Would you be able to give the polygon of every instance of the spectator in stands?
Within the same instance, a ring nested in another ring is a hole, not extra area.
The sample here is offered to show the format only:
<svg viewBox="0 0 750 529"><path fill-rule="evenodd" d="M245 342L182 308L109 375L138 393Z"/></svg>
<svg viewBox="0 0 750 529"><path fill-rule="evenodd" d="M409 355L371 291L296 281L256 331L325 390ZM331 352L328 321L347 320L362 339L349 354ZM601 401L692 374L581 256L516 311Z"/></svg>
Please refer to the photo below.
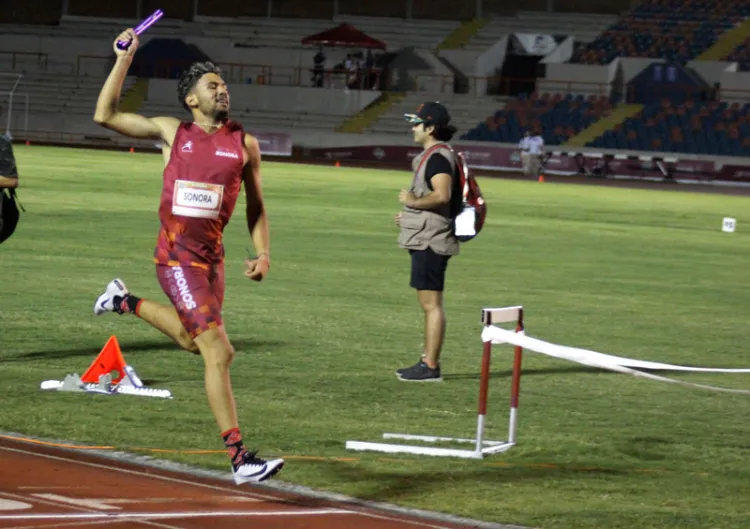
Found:
<svg viewBox="0 0 750 529"><path fill-rule="evenodd" d="M351 73L353 66L353 59L352 54L347 54L346 58L344 62L344 68L346 75L346 79L345 83L348 88L351 81Z"/></svg>
<svg viewBox="0 0 750 529"><path fill-rule="evenodd" d="M351 89L357 88L357 82L358 72L360 67L359 60L356 56L356 54L348 54L345 62L346 76L346 89L352 88Z"/></svg>
<svg viewBox="0 0 750 529"><path fill-rule="evenodd" d="M313 75L312 82L314 87L322 87L324 83L324 73L325 67L326 57L323 51L323 47L321 46L316 54L313 59L314 63L313 70Z"/></svg>
<svg viewBox="0 0 750 529"><path fill-rule="evenodd" d="M721 86L719 82L715 82L711 87L703 90L701 96L702 101L706 102L718 100L720 96Z"/></svg>
<svg viewBox="0 0 750 529"><path fill-rule="evenodd" d="M368 89L373 89L375 83L374 68L375 60L371 49L368 49L365 57L364 66L365 80L365 84L364 88Z"/></svg>
<svg viewBox="0 0 750 529"><path fill-rule="evenodd" d="M519 143L519 148L521 152L522 170L524 176L537 178L539 176L539 172L541 168L541 162L543 154L544 140L537 132L532 137L531 131L527 129L524 134L524 136Z"/></svg>
<svg viewBox="0 0 750 529"><path fill-rule="evenodd" d="M459 253L459 244L453 230L453 223L457 213L461 211L462 195L456 155L446 142L450 141L457 130L450 123L450 116L446 108L439 103L427 102L420 106L416 113L404 115L411 125L415 142L424 149L413 161L414 176L409 191L401 190L399 200L405 209L396 215L395 222L400 228L398 243L400 247L408 250L411 258L411 273L410 286L417 291L418 300L424 312L424 348L420 360L411 367L400 369L396 372L401 380L419 382L442 381L439 360L445 333L445 316L443 308L443 293L446 269L450 257Z"/></svg>

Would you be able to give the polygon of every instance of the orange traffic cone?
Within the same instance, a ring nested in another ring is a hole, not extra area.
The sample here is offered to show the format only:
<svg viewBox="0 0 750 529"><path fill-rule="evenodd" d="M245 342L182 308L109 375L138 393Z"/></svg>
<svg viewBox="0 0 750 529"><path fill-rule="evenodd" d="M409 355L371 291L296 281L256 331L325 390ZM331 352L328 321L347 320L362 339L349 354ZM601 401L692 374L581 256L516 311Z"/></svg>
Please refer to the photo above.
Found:
<svg viewBox="0 0 750 529"><path fill-rule="evenodd" d="M336 160L335 167L340 167L340 163L341 162L337 161Z"/></svg>
<svg viewBox="0 0 750 529"><path fill-rule="evenodd" d="M539 183L543 183L544 181L544 177L541 173L538 177L538 181Z"/></svg>
<svg viewBox="0 0 750 529"><path fill-rule="evenodd" d="M116 385L126 374L126 364L123 356L116 336L112 335L101 350L99 354L89 367L81 378L84 383L98 383L101 375L109 374L113 371L117 371L117 375L112 374L112 383Z"/></svg>
<svg viewBox="0 0 750 529"><path fill-rule="evenodd" d="M134 153L135 152L133 147L130 147L130 148L129 152L132 153Z"/></svg>

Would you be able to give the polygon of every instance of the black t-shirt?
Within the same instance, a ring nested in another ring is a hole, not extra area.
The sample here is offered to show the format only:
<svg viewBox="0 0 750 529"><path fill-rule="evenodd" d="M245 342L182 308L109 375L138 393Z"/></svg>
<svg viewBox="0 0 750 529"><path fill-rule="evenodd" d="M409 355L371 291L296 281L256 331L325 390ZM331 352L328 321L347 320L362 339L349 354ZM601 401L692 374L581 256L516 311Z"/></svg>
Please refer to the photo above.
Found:
<svg viewBox="0 0 750 529"><path fill-rule="evenodd" d="M453 217L460 213L462 200L462 191L460 187L460 180L457 167L453 169L448 159L442 153L437 152L430 155L426 163L425 176L425 183L432 192L434 190L431 181L432 177L437 174L449 174L452 178L452 185L450 205L451 215Z"/></svg>

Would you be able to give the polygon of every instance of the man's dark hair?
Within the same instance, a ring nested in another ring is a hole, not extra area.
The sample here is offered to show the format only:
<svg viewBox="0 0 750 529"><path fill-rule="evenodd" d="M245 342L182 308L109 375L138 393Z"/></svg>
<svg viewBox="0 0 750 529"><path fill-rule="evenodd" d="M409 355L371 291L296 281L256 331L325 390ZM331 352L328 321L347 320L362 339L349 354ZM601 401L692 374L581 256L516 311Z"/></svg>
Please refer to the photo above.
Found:
<svg viewBox="0 0 750 529"><path fill-rule="evenodd" d="M439 141L443 142L447 142L451 140L457 131L456 127L452 125L448 125L446 126L440 126L442 127L435 126L431 136L435 137Z"/></svg>
<svg viewBox="0 0 750 529"><path fill-rule="evenodd" d="M205 62L198 62L194 63L186 70L181 73L177 88L177 92L178 98L183 107L190 113L190 108L185 101L187 96L202 76L206 74L211 73L221 76L221 69L209 61Z"/></svg>

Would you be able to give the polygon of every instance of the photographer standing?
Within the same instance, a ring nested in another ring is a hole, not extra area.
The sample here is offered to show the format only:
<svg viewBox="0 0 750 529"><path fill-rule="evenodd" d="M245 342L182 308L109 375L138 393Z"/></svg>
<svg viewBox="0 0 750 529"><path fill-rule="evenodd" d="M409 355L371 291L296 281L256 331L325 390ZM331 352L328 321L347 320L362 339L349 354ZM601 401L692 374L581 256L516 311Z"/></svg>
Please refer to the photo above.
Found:
<svg viewBox="0 0 750 529"><path fill-rule="evenodd" d="M446 321L443 306L443 294L446 270L449 259L459 253L459 243L454 233L454 219L461 208L462 200L456 155L447 143L457 131L450 123L450 116L446 108L439 103L427 102L420 106L416 114L406 114L405 117L411 125L415 143L419 144L424 150L413 161L414 176L409 190L401 190L399 200L404 206L404 210L396 215L395 222L400 228L398 242L400 247L408 250L411 257L411 275L410 286L417 290L417 298L425 314L424 349L421 358L415 365L396 371L402 381L442 381L439 360L444 338Z"/></svg>
<svg viewBox="0 0 750 529"><path fill-rule="evenodd" d="M540 172L544 145L544 139L538 134L531 135L530 131L527 129L523 137L519 143L519 149L521 150L522 170L524 176L537 178Z"/></svg>

